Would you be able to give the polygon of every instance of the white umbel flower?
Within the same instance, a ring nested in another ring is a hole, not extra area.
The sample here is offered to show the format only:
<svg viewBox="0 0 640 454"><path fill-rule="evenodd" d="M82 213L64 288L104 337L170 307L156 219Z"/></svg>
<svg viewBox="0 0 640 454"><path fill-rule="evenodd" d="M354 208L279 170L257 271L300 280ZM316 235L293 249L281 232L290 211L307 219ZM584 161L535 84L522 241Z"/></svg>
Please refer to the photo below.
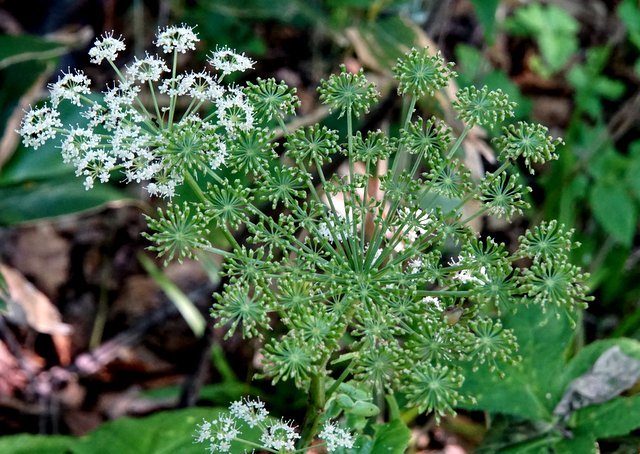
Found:
<svg viewBox="0 0 640 454"><path fill-rule="evenodd" d="M295 450L295 441L300 438L300 435L296 432L294 427L291 424L281 420L269 426L265 432L261 435L261 441L266 448L270 448L279 451L284 449L287 450Z"/></svg>
<svg viewBox="0 0 640 454"><path fill-rule="evenodd" d="M210 65L220 72L224 76L238 71L243 72L253 67L254 61L247 57L246 57L244 53L240 54L237 53L225 46L213 52L208 61Z"/></svg>
<svg viewBox="0 0 640 454"><path fill-rule="evenodd" d="M54 107L58 106L61 100L65 99L77 106L81 106L81 96L90 94L90 79L81 71L76 70L75 72L64 73L59 77L57 82L47 85L50 91L51 101Z"/></svg>
<svg viewBox="0 0 640 454"><path fill-rule="evenodd" d="M254 400L247 398L232 403L229 408L232 415L246 423L251 428L265 421L269 413L265 408L264 403L258 399Z"/></svg>
<svg viewBox="0 0 640 454"><path fill-rule="evenodd" d="M92 63L99 64L104 60L113 62L117 58L118 54L126 49L124 42L121 37L117 38L113 38L113 32L109 32L104 34L99 38L94 41L94 46L89 51L90 60Z"/></svg>
<svg viewBox="0 0 640 454"><path fill-rule="evenodd" d="M322 430L318 436L321 439L325 441L328 452L332 452L338 448L353 448L354 440L352 434L348 431L337 426L337 424L328 421L324 425Z"/></svg>
<svg viewBox="0 0 640 454"><path fill-rule="evenodd" d="M59 114L57 110L45 105L45 106L36 109L32 109L26 112L22 120L20 129L17 132L22 136L23 144L27 147L32 147L36 149L43 145L46 141L55 137L57 132L55 128L62 128L63 125L59 118Z"/></svg>
<svg viewBox="0 0 640 454"><path fill-rule="evenodd" d="M158 81L164 72L169 72L169 69L164 61L160 58L156 56L151 56L147 54L144 59L138 59L136 56L134 63L127 67L127 77L134 81L138 81L142 83L146 83L149 81Z"/></svg>
<svg viewBox="0 0 640 454"><path fill-rule="evenodd" d="M193 28L183 24L179 26L169 26L159 31L155 44L163 49L163 53L170 53L175 51L179 53L185 53L190 50L195 50L195 45L199 40Z"/></svg>

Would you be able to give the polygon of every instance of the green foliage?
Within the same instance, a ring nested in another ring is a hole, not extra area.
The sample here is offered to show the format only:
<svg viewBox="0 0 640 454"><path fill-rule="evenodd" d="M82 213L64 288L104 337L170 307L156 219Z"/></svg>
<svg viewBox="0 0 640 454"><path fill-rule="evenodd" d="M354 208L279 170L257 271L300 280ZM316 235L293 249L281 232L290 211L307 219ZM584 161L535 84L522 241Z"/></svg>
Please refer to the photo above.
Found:
<svg viewBox="0 0 640 454"><path fill-rule="evenodd" d="M578 22L563 9L555 5L543 5L539 3L533 3L516 9L514 16L508 19L505 24L508 30L513 33L533 37L538 45L542 59L532 59L532 63L539 73L548 77L564 68L570 58L574 55L578 48L577 34L578 30Z"/></svg>
<svg viewBox="0 0 640 454"><path fill-rule="evenodd" d="M624 435L640 426L639 396L617 397L602 403L588 405L574 411L566 420L554 415L554 410L571 382L588 371L603 352L613 346L618 346L628 355L640 360L640 342L629 339L614 339L592 343L569 360L572 335L568 326L569 320L563 316L556 320L556 313L543 314L530 308L524 308L503 318L505 326L511 329L516 337L522 362L501 368L505 374L504 380L495 379L487 367L480 367L474 375L468 369L462 390L477 396L477 403L462 403L465 408L487 411L498 420L479 451L526 452L544 447L559 452L591 452L597 440ZM569 431L572 437L564 437Z"/></svg>
<svg viewBox="0 0 640 454"><path fill-rule="evenodd" d="M471 2L476 12L476 15L483 28L484 37L488 45L490 45L494 43L496 31L496 15L497 9L500 3L500 0L472 0Z"/></svg>
<svg viewBox="0 0 640 454"><path fill-rule="evenodd" d="M106 423L91 433L80 438L60 436L21 435L0 437L0 451L10 453L52 453L69 452L73 454L86 454L98 452L112 452L137 454L184 453L202 453L202 447L194 443L190 437L185 437L185 434L192 434L194 426L203 420L225 414L226 410L215 408L189 408L191 409L161 412L144 418L121 418L115 421ZM260 432L246 428L245 436L247 439L257 441ZM235 445L238 450L241 445Z"/></svg>

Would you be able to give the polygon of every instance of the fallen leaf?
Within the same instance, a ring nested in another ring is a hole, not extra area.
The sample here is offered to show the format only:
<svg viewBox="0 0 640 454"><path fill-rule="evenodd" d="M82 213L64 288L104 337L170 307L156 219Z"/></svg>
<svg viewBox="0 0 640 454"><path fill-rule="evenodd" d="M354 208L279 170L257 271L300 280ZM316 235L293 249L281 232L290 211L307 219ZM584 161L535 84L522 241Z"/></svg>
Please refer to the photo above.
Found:
<svg viewBox="0 0 640 454"><path fill-rule="evenodd" d="M62 322L60 313L47 297L34 286L18 271L1 263L0 270L6 282L9 295L7 303L8 309L7 318L16 324L29 327L40 333L55 335L69 335L72 330L71 326Z"/></svg>

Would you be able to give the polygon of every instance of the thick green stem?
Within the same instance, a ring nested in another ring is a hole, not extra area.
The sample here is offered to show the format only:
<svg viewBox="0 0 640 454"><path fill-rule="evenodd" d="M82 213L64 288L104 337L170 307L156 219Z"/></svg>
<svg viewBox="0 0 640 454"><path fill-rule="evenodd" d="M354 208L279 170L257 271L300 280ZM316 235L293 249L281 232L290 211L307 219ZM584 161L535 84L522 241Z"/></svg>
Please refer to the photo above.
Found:
<svg viewBox="0 0 640 454"><path fill-rule="evenodd" d="M324 377L318 374L312 376L309 392L309 402L301 435L298 445L298 448L308 447L311 443L319 428L321 418L324 412L325 400L325 388Z"/></svg>

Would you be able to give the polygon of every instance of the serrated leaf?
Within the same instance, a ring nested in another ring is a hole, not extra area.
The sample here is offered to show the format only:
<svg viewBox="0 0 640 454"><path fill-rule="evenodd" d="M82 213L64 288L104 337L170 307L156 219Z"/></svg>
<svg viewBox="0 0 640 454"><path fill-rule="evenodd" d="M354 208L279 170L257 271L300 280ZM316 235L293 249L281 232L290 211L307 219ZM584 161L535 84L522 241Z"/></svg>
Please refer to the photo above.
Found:
<svg viewBox="0 0 640 454"><path fill-rule="evenodd" d="M632 242L635 231L636 223L636 209L633 201L623 186L606 182L597 181L590 194L590 201L595 218L605 231L617 241L626 246L630 246Z"/></svg>

